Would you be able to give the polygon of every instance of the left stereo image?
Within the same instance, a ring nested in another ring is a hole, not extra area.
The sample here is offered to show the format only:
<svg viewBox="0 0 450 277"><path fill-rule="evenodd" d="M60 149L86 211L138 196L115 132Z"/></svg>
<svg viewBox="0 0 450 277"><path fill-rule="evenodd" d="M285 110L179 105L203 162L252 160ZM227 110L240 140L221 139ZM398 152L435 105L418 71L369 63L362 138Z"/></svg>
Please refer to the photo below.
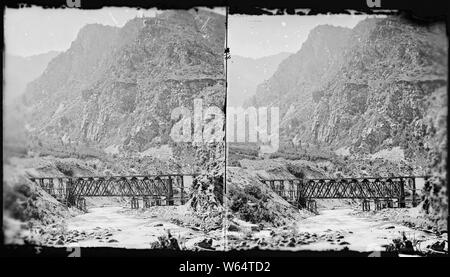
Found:
<svg viewBox="0 0 450 277"><path fill-rule="evenodd" d="M225 246L222 232L225 159L224 109L226 96L225 59L224 55L226 32L225 8L181 10L146 10L130 8L106 8L95 10L31 8L5 9L4 19L5 47L4 59L3 136L3 230L5 245L34 245L60 248L87 247L109 247L130 249L223 250Z"/></svg>

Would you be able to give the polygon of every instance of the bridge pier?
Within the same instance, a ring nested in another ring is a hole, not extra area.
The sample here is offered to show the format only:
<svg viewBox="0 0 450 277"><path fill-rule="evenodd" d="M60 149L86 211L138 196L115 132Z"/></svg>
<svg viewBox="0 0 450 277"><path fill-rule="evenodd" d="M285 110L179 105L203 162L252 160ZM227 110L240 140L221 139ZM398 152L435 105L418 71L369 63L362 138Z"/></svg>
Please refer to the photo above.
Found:
<svg viewBox="0 0 450 277"><path fill-rule="evenodd" d="M153 202L155 205L156 206L161 206L161 199L157 196L153 196Z"/></svg>
<svg viewBox="0 0 450 277"><path fill-rule="evenodd" d="M406 206L405 191L404 189L405 183L403 179L400 182L400 196L398 200L399 206L399 208L405 208Z"/></svg>
<svg viewBox="0 0 450 277"><path fill-rule="evenodd" d="M167 181L168 190L167 191L166 201L166 205L174 205L173 192L173 183L171 178L168 178Z"/></svg>
<svg viewBox="0 0 450 277"><path fill-rule="evenodd" d="M48 190L50 195L54 197L56 194L54 188L54 181L52 177L51 179L47 180L49 181L48 186Z"/></svg>
<svg viewBox="0 0 450 277"><path fill-rule="evenodd" d="M151 201L149 197L145 196L143 198L143 207L145 208L149 208L153 205L151 205Z"/></svg>
<svg viewBox="0 0 450 277"><path fill-rule="evenodd" d="M79 197L76 201L76 207L80 210L86 212L87 212L87 210L86 199L82 197Z"/></svg>
<svg viewBox="0 0 450 277"><path fill-rule="evenodd" d="M181 177L180 182L180 199L181 205L184 205L185 204L184 185L184 178L183 176L179 176Z"/></svg>
<svg viewBox="0 0 450 277"><path fill-rule="evenodd" d="M283 199L286 199L284 187L284 180L280 180L278 183L277 192Z"/></svg>
<svg viewBox="0 0 450 277"><path fill-rule="evenodd" d="M392 199L388 199L387 201L386 199L387 205L388 208L393 208L394 207L394 203Z"/></svg>
<svg viewBox="0 0 450 277"><path fill-rule="evenodd" d="M276 191L275 184L276 183L272 180L270 180L269 183L270 188L275 191Z"/></svg>
<svg viewBox="0 0 450 277"><path fill-rule="evenodd" d="M138 209L139 207L139 202L138 198L134 197L132 197L130 203L131 201L131 208L134 209Z"/></svg>
<svg viewBox="0 0 450 277"><path fill-rule="evenodd" d="M317 206L317 202L315 200L311 200L309 198L306 202L306 209L314 213L318 213Z"/></svg>
<svg viewBox="0 0 450 277"><path fill-rule="evenodd" d="M370 201L366 199L365 198L362 202L362 210L365 211L370 211Z"/></svg>
<svg viewBox="0 0 450 277"><path fill-rule="evenodd" d="M415 178L411 178L413 179L410 179L411 183L412 191L411 190L412 194L412 206L415 207L417 206L418 202L416 198L416 185Z"/></svg>
<svg viewBox="0 0 450 277"><path fill-rule="evenodd" d="M293 180L289 180L289 196L288 196L290 201L293 202L295 201L295 194L294 196L295 191L294 182Z"/></svg>
<svg viewBox="0 0 450 277"><path fill-rule="evenodd" d="M381 200L377 199L375 199L374 202L375 206L375 210L379 210L383 209L383 204Z"/></svg>

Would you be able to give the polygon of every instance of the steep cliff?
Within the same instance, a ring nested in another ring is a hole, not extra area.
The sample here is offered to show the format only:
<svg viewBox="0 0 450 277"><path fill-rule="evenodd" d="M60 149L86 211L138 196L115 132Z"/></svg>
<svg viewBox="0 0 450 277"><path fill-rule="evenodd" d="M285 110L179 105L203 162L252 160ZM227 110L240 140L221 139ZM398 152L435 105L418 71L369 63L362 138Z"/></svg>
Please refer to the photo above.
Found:
<svg viewBox="0 0 450 277"><path fill-rule="evenodd" d="M42 140L64 145L77 144L93 145L102 149L119 149L125 151L144 151L153 145L166 144L170 139L170 130L175 121L170 118L172 110L181 105L193 110L193 98L202 98L205 106L213 104L223 108L225 96L223 54L225 31L225 16L202 10L197 11L168 11L151 18L136 18L129 21L121 28L93 24L85 26L79 33L69 50L61 54L51 62L42 76L28 86L23 98L26 108L27 129L34 136Z"/></svg>
<svg viewBox="0 0 450 277"><path fill-rule="evenodd" d="M317 146L348 155L372 157L394 157L427 166L433 158L435 145L445 144L447 105L446 89L447 85L447 40L444 24L418 25L398 17L365 19L352 29L329 26L319 26L312 30L308 38L297 53L281 64L273 77L258 87L256 96L246 104L279 106L282 120L280 132L284 141L290 141L304 148Z"/></svg>

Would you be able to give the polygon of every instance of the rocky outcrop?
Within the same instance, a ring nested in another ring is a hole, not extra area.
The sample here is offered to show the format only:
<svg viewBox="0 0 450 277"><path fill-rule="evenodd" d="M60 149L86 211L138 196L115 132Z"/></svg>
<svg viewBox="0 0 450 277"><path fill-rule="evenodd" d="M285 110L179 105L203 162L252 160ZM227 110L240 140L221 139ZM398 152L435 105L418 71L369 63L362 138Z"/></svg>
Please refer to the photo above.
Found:
<svg viewBox="0 0 450 277"><path fill-rule="evenodd" d="M69 216L69 212L68 208L64 206L38 186L9 165L5 165L3 184L3 232L6 244L22 244L25 242L31 243L26 238L29 234L29 228L33 226L48 225L59 223L65 218Z"/></svg>
<svg viewBox="0 0 450 277"><path fill-rule="evenodd" d="M260 177L251 170L235 167L227 167L226 175L227 193L225 196L227 203L227 207L230 212L227 218L231 222L236 218L255 224L271 226L283 226L301 218L311 214L308 212L299 210L290 204L284 199L272 190L271 188L260 181ZM231 231L230 227L227 228Z"/></svg>
<svg viewBox="0 0 450 277"><path fill-rule="evenodd" d="M437 133L448 131L445 122L447 111L447 101L445 93L447 85L447 42L444 24L419 25L398 17L389 17L376 19L366 19L352 29L324 26L320 26L312 30L308 38L297 53L282 63L271 79L260 85L255 97L247 104L279 106L282 120L281 125L282 140L292 141L297 145L317 145L333 150L346 149L353 155L373 155L384 150L401 149L406 160L428 167L432 158L434 145L446 143L446 139Z"/></svg>
<svg viewBox="0 0 450 277"><path fill-rule="evenodd" d="M143 151L152 145L168 143L171 126L177 121L171 120L171 112L175 107L184 106L193 110L193 98L203 98L204 106L215 105L223 108L225 98L224 79L223 51L225 28L225 17L208 11L167 11L153 18L135 18L128 22L121 28L93 24L85 26L79 33L69 50L61 54L51 62L43 75L29 85L23 99L26 106L27 122L30 132L41 139L63 144L76 144L93 145L103 149L111 146L118 147L125 151Z"/></svg>

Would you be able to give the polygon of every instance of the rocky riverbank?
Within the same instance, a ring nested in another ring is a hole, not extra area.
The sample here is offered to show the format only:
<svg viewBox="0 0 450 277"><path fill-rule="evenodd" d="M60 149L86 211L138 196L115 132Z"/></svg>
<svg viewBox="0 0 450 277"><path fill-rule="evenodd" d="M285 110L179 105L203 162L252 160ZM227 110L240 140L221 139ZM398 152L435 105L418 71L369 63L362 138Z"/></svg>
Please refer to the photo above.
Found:
<svg viewBox="0 0 450 277"><path fill-rule="evenodd" d="M448 253L448 238L446 233L440 235L418 230L390 221L383 221L375 218L356 215L354 210L348 209L336 209L334 210L322 210L319 215L309 217L303 220L296 222L292 226L258 228L258 225L247 225L247 231L238 230L234 231L228 231L228 249L254 249L299 251L303 250L322 251L328 251L351 250L361 252L378 252L387 251L420 255L435 255L438 247L442 254ZM409 245L407 240L412 247L409 249L403 245ZM402 244L404 247L395 247Z"/></svg>

